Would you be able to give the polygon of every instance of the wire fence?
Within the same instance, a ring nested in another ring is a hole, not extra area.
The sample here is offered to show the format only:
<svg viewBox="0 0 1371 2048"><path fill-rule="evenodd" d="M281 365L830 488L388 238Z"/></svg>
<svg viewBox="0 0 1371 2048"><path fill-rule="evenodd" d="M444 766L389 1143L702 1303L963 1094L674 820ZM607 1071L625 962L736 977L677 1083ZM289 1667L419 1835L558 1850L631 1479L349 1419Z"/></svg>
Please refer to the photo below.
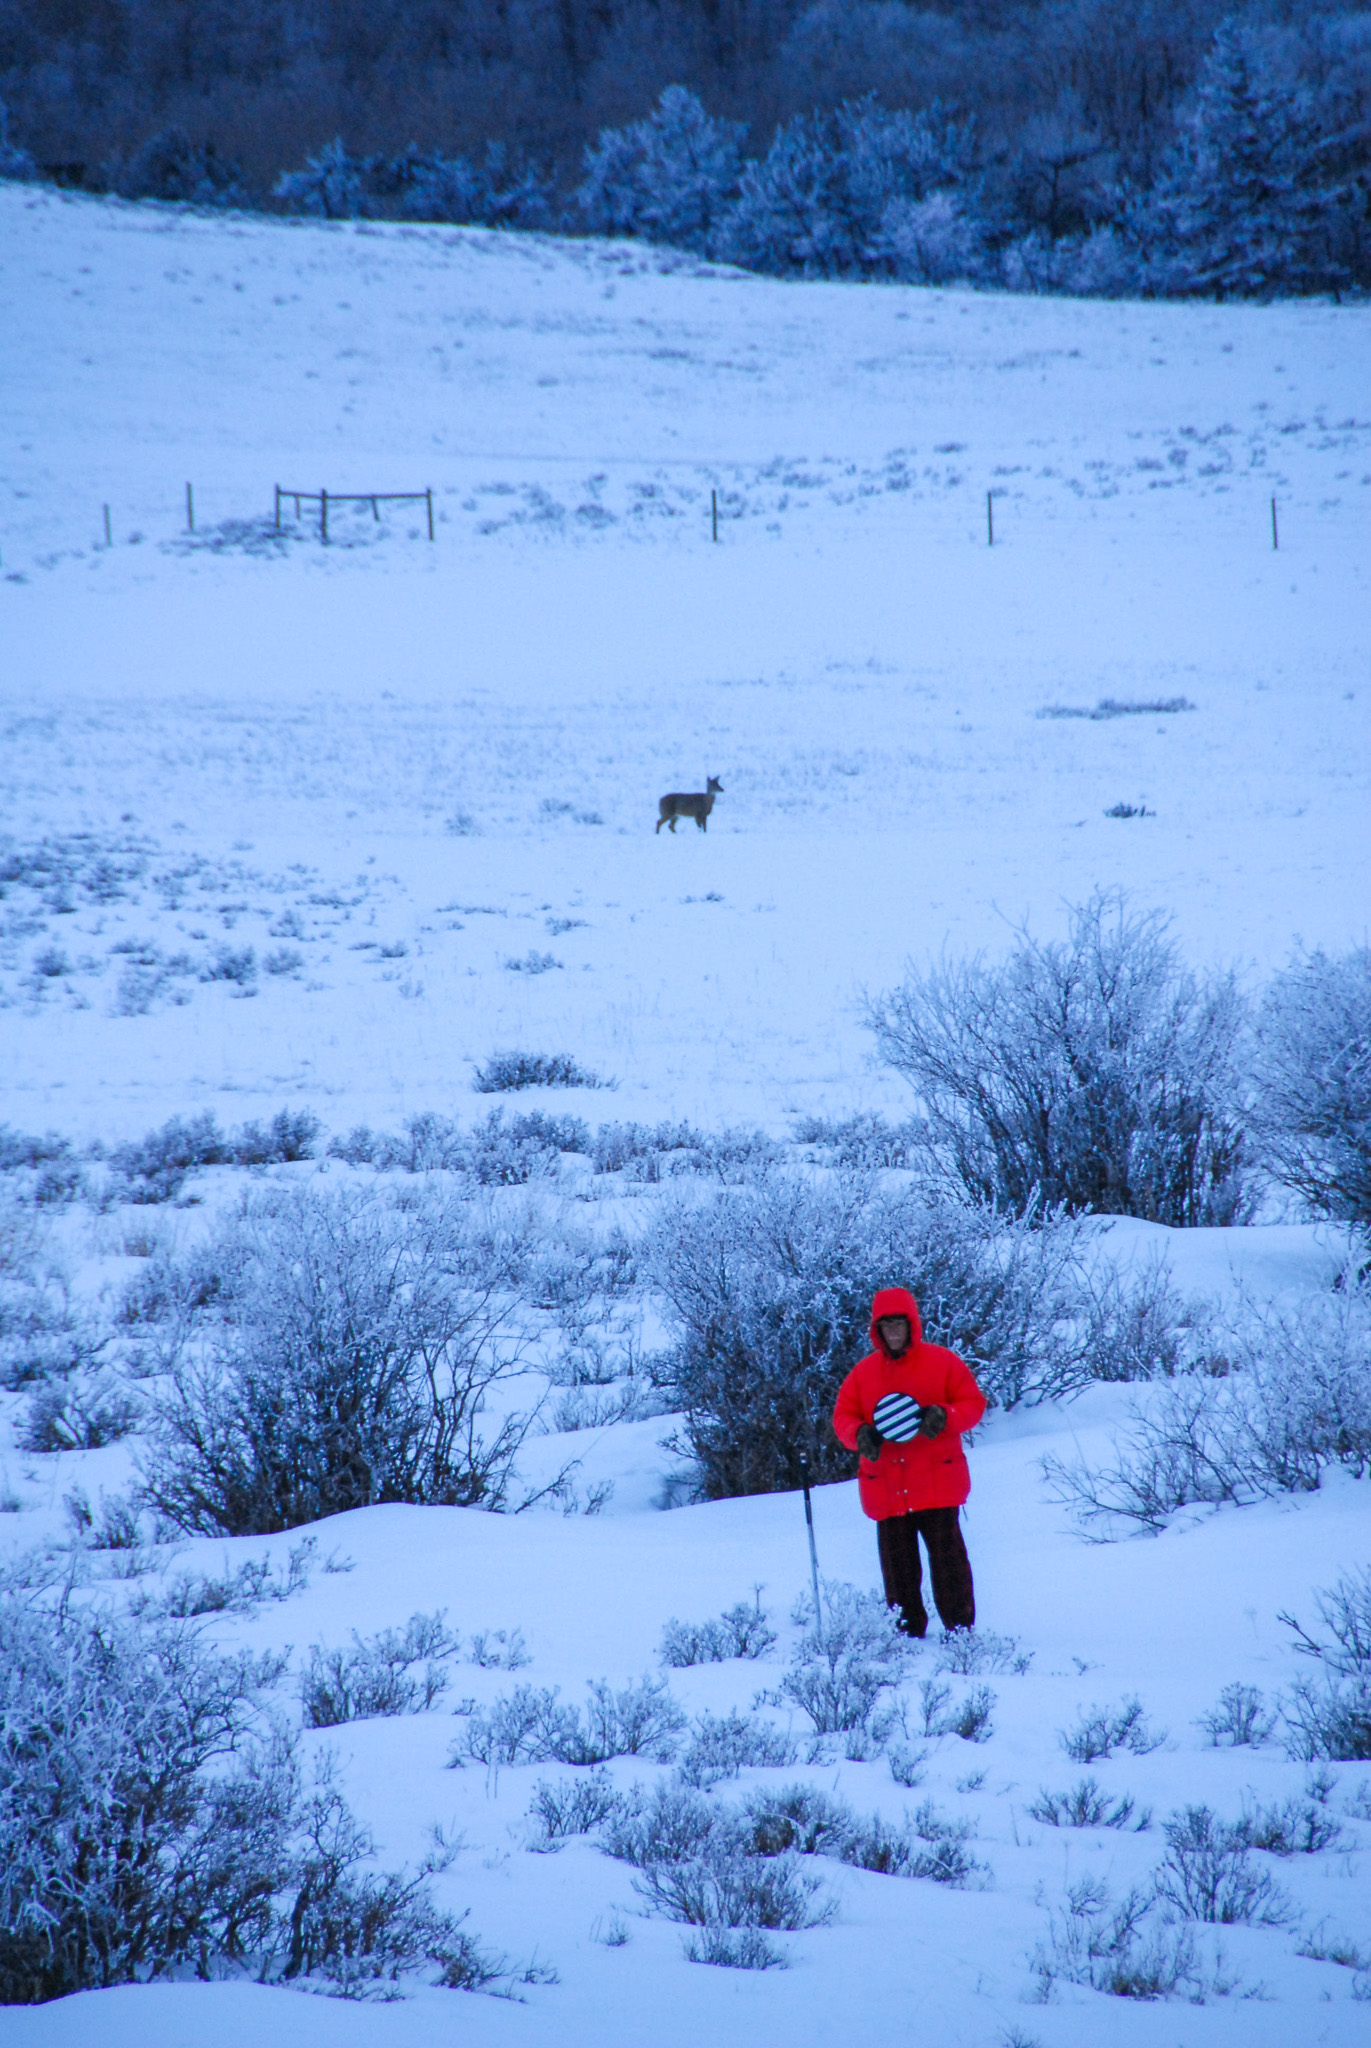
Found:
<svg viewBox="0 0 1371 2048"><path fill-rule="evenodd" d="M331 492L322 487L317 491L301 491L278 486L274 486L274 530L281 531L282 503L293 503L295 521L300 522L303 506L318 505L320 538L323 545L328 543L328 524L330 508L350 504L370 505L374 520L380 521L379 504L395 502L424 502L427 513L428 538L431 543L435 539L432 488L410 492Z"/></svg>

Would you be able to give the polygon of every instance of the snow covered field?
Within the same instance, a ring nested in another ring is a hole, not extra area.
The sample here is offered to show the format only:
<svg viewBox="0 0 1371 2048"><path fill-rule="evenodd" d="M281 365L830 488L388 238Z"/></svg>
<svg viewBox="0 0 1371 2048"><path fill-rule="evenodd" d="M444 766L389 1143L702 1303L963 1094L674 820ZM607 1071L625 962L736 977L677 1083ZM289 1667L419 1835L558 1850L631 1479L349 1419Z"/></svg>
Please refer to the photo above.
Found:
<svg viewBox="0 0 1371 2048"><path fill-rule="evenodd" d="M456 231L220 220L0 186L0 857L24 857L0 904L0 1123L108 1144L204 1109L227 1125L301 1107L336 1132L432 1110L471 1123L489 1108L471 1078L495 1050L570 1054L614 1089L527 1093L514 1107L786 1132L794 1115L907 1110L897 1078L872 1064L859 1001L915 961L1062 931L1064 906L1116 882L1171 913L1188 956L1264 976L1301 940L1338 950L1366 941L1371 803L1371 435L1366 308L1135 306L760 282L645 250ZM532 1855L524 1817L540 1767L443 1769L457 1726L448 1707L320 1732L389 1862L418 1857L429 1822L455 1823L469 1846L437 1886L486 1941L559 1973L520 2004L433 1991L381 2008L238 1985L146 1987L0 2012L0 2039L24 2044L421 2043L836 2042L863 2033L969 2047L1365 2040L1353 1970L1296 1954L1314 1932L1369 1946L1371 1815L1364 1768L1334 1766L1337 1847L1279 1862L1300 1925L1223 1929L1231 1994L1194 2007L1067 1990L1034 2007L1029 1957L1068 1884L1100 1871L1116 1893L1156 1865L1162 1817L1198 1798L1225 1814L1299 1794L1309 1773L1278 1747L1214 1749L1195 1724L1237 1680L1275 1694L1300 1674L1279 1611L1311 1618L1314 1591L1367 1557L1364 1484L1179 1523L1155 1540L1086 1547L1041 1485L1044 1449L1105 1449L1122 1390L1102 1387L1069 1407L992 1417L975 1445L968 1526L983 1624L1016 1637L1032 1666L998 1676L992 1740L936 1739L918 1791L842 1754L789 1772L893 1818L924 1799L973 1822L983 1890L824 1866L835 1924L784 1938L790 1970L747 1973L685 1962L678 1928L640 1915L627 1868L584 1841ZM617 1487L599 1518L373 1508L320 1532L355 1568L219 1632L226 1643L336 1645L441 1606L459 1631L522 1628L540 1687L652 1674L666 1618L703 1621L760 1586L782 1640L768 1658L668 1672L687 1711L746 1709L787 1655L808 1570L799 1503L788 1494L659 1512L661 1418L535 1442ZM1082 1709L1137 1693L1167 1743L1095 1770L1157 1815L1150 1833L1044 1827L1027 1806L1079 1777L1057 1740ZM1273 1223L1236 1233L1115 1231L1118 1246L1165 1240L1182 1289L1223 1293L1238 1268L1258 1294L1326 1286L1337 1248L1310 1225ZM5 1547L59 1539L65 1492L123 1483L130 1447L34 1458L17 1452L4 1395ZM339 511L330 541L271 520L273 484L332 492L434 488L436 543L407 509ZM76 1209L54 1231L78 1287L121 1284L138 1263L118 1219ZM816 1498L824 1574L872 1587L876 1548L849 1484ZM723 782L708 832L653 833L658 795ZM177 1571L291 1549L283 1538L184 1546ZM489 1704L515 1681L463 1665L453 1691ZM1091 718L1040 713L1181 700L1187 709ZM151 1241L193 1237L197 1212L156 1211ZM67 842L65 892L31 856L44 839ZM907 1688L938 1672L930 1640Z"/></svg>

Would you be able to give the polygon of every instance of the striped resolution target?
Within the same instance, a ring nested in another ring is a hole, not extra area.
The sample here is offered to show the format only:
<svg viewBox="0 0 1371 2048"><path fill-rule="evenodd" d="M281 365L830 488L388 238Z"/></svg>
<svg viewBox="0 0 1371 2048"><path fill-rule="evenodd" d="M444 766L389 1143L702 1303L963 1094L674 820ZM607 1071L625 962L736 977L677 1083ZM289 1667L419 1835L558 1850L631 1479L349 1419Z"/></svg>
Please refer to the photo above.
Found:
<svg viewBox="0 0 1371 2048"><path fill-rule="evenodd" d="M891 1392L880 1399L875 1406L873 1418L876 1427L883 1437L896 1442L909 1442L917 1437L923 1413L923 1407L910 1395L898 1392Z"/></svg>

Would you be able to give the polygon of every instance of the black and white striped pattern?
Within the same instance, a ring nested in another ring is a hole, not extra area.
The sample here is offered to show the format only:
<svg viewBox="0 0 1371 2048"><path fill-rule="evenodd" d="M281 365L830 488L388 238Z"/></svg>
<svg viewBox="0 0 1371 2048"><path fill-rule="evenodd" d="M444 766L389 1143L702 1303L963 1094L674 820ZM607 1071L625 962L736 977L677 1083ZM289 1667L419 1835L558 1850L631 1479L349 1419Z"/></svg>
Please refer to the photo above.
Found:
<svg viewBox="0 0 1371 2048"><path fill-rule="evenodd" d="M891 1392L881 1398L875 1405L873 1419L876 1427L883 1437L896 1442L908 1442L917 1437L923 1411L921 1405L910 1395L899 1392Z"/></svg>

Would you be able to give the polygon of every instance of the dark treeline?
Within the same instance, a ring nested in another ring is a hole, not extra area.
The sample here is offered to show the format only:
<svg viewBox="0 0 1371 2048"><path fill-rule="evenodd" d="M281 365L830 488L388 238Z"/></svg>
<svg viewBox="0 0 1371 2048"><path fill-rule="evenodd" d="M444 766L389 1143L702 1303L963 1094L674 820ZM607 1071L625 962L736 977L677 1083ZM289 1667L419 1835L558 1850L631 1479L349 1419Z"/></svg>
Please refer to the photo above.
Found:
<svg viewBox="0 0 1371 2048"><path fill-rule="evenodd" d="M1082 289L1326 290L1371 283L1371 11L1334 0L1272 0L1234 12L1223 0L965 0L936 7L886 0L395 0L0 0L0 86L13 147L58 181L128 194L422 216L414 168L431 217L625 230L682 239L606 177L605 130L634 132L670 86L687 88L710 118L702 146L725 159L706 196L719 218L743 192L746 232L685 234L690 245L767 268L837 274L952 275ZM1268 211L1267 243L1304 239L1294 270L1262 261L1220 274L1208 256L1166 270L1154 250L1195 240L1194 210ZM827 230L777 240L773 217L813 203L816 163L843 157L884 160L876 185L822 203L850 215L836 256ZM863 102L873 111L926 117L918 136L870 126L852 144L851 112ZM333 185L282 180L336 145ZM1060 268L1052 256L1104 232L1116 241ZM748 188L747 166L770 163L769 198ZM1156 193L1161 210L1142 234L1140 200ZM1214 200L1215 166L1231 188Z"/></svg>

